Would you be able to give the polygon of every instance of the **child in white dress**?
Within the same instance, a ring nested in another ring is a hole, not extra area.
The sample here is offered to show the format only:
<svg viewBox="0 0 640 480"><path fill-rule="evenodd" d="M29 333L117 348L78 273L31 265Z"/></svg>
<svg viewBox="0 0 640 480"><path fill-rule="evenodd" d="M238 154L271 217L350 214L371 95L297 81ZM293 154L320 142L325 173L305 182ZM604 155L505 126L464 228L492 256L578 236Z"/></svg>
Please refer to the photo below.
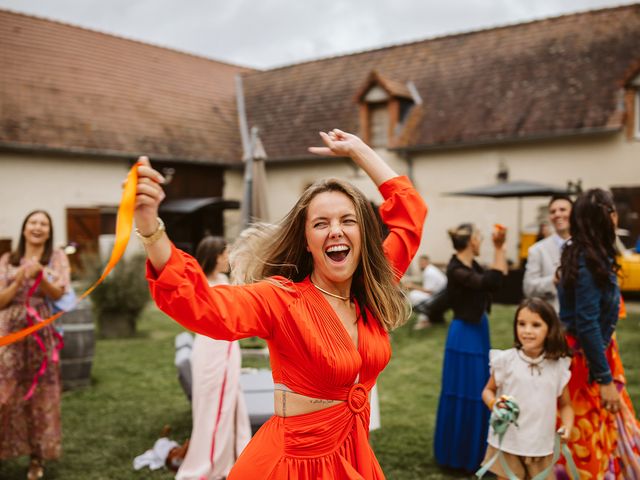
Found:
<svg viewBox="0 0 640 480"><path fill-rule="evenodd" d="M519 479L529 479L544 471L552 462L558 410L560 415L562 441L567 441L574 423L574 415L567 387L570 377L570 355L559 319L553 307L542 299L532 298L522 302L516 311L514 321L514 333L515 347L507 350L490 350L491 376L482 393L483 402L492 410L497 398L505 394L515 399L520 409L517 426L511 425L507 430L500 445L498 436L490 429L485 463L500 449L508 466ZM501 478L508 477L500 462L495 462L489 470ZM546 478L554 478L553 472Z"/></svg>

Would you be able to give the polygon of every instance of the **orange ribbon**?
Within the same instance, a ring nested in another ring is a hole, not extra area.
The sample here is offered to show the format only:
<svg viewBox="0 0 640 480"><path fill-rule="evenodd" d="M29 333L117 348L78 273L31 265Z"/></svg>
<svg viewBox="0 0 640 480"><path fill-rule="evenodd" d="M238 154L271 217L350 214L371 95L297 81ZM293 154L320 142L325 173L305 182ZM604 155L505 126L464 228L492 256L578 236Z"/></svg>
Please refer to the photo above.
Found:
<svg viewBox="0 0 640 480"><path fill-rule="evenodd" d="M130 169L126 180L117 214L115 241L111 256L99 279L83 293L77 299L76 305L83 299L87 297L107 276L111 272L122 256L129 241L133 224L133 216L136 197L138 174L137 169L138 165L137 163ZM14 343L19 341L50 324L66 312L62 311L42 321L31 326L13 333L0 337L0 347Z"/></svg>

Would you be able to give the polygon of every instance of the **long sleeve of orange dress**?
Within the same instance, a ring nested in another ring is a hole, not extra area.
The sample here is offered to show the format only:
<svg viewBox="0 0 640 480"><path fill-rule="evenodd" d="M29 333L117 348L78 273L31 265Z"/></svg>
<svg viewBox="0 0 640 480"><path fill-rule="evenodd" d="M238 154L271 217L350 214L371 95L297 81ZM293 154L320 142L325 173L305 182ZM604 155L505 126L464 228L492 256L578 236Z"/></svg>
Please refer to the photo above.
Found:
<svg viewBox="0 0 640 480"><path fill-rule="evenodd" d="M159 274L148 264L147 275L154 300L163 311L190 330L219 339L230 340L257 335L268 341L274 382L285 385L294 392L311 397L344 401L339 404L317 412L285 418L274 416L259 430L239 458L227 479L298 479L302 480L333 479L383 479L384 475L368 443L369 406L368 395L378 375L389 361L391 352L388 335L378 320L369 313L358 315L358 344L357 348L327 301L307 279L297 283L280 277L250 285L210 287L197 262L190 256L173 247L171 259ZM383 245L385 253L400 278L419 247L427 206L406 177L395 177L382 184L379 189L385 200L380 209L382 219L390 231Z"/></svg>

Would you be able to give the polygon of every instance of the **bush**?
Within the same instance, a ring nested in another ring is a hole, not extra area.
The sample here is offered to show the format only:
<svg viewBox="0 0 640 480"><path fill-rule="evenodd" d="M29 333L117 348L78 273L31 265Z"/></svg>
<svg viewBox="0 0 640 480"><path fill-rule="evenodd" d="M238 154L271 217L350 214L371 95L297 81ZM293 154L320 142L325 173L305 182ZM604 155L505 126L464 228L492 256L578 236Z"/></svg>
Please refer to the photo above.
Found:
<svg viewBox="0 0 640 480"><path fill-rule="evenodd" d="M148 303L150 299L149 289L145 277L145 255L137 254L127 258L123 257L106 279L90 295L98 321L101 336L112 337L129 336L135 334L137 318ZM91 284L98 279L104 268L94 257L93 259L84 259L87 276L87 283Z"/></svg>

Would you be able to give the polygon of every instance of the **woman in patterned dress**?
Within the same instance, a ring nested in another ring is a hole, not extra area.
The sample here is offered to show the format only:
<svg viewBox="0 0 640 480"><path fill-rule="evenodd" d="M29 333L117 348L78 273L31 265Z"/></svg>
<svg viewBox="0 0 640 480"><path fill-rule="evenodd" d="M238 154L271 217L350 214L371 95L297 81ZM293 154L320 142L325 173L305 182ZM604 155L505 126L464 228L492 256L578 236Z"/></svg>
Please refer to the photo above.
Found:
<svg viewBox="0 0 640 480"><path fill-rule="evenodd" d="M0 460L26 455L31 458L27 479L35 479L43 477L43 461L58 459L61 453L61 435L60 402L61 390L59 364L53 361L55 349L61 346L53 326L49 326L21 341L0 348ZM17 250L0 257L0 337L24 328L36 320L28 315L26 301L30 291L38 283L28 303L43 319L51 315L50 302L59 299L64 293L69 284L69 263L63 251L53 248L53 227L49 214L41 209L28 214L23 223Z"/></svg>
<svg viewBox="0 0 640 480"><path fill-rule="evenodd" d="M640 430L630 398L625 388L626 380L615 337L615 330L620 311L620 293L616 275L620 267L616 262L615 232L617 217L612 195L602 189L592 189L582 194L575 202L570 219L571 238L562 252L558 290L560 305L560 318L567 330L567 341L573 352L569 391L575 415L575 423L568 443L581 478L597 480L604 479L640 479ZM558 478L566 478L560 469Z"/></svg>

